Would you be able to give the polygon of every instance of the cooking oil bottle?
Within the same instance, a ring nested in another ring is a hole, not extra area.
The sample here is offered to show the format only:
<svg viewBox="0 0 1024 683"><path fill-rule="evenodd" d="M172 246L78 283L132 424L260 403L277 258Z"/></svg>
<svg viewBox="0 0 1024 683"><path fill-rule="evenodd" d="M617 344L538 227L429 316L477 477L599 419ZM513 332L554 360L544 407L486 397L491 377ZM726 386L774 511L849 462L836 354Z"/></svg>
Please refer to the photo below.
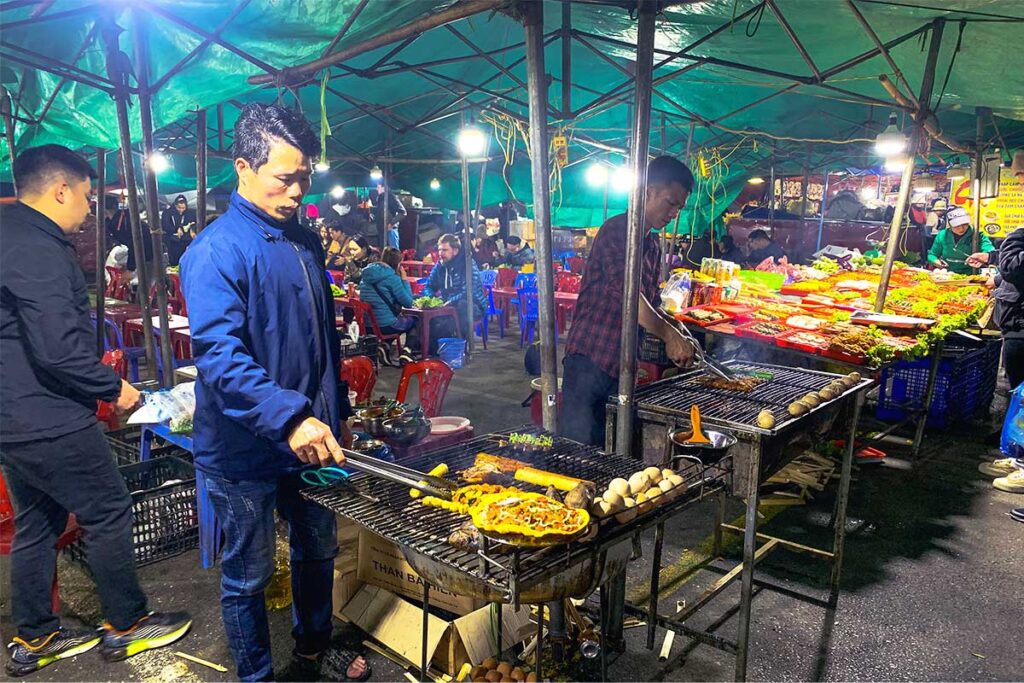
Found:
<svg viewBox="0 0 1024 683"><path fill-rule="evenodd" d="M276 529L275 560L275 570L265 591L265 606L271 610L279 610L289 607L292 602L292 593L288 526L281 518L277 517Z"/></svg>

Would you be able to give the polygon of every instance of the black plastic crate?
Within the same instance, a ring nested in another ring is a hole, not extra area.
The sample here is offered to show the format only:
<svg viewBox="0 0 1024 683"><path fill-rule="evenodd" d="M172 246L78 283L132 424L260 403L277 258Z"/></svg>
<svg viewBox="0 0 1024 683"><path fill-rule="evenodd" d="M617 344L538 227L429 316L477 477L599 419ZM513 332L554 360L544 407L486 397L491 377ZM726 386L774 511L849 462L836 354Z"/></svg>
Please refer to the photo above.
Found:
<svg viewBox="0 0 1024 683"><path fill-rule="evenodd" d="M368 356L375 365L378 363L378 354L379 340L374 334L362 335L356 342L341 343L341 358L360 356Z"/></svg>
<svg viewBox="0 0 1024 683"><path fill-rule="evenodd" d="M674 365L667 356L665 344L661 339L642 330L639 331L638 352L638 360L644 362L666 367Z"/></svg>
<svg viewBox="0 0 1024 683"><path fill-rule="evenodd" d="M118 468L131 495L133 516L132 537L137 565L144 565L174 556L198 546L199 534L195 470L191 464L173 456L165 456ZM81 562L85 559L84 542L79 540L68 549L72 559Z"/></svg>
<svg viewBox="0 0 1024 683"><path fill-rule="evenodd" d="M130 465L141 461L141 437L142 427L138 425L133 425L116 430L106 432L106 437L118 466ZM151 458L170 456L177 457L188 462L192 462L192 454L186 450L164 441L158 436L154 435L151 447Z"/></svg>

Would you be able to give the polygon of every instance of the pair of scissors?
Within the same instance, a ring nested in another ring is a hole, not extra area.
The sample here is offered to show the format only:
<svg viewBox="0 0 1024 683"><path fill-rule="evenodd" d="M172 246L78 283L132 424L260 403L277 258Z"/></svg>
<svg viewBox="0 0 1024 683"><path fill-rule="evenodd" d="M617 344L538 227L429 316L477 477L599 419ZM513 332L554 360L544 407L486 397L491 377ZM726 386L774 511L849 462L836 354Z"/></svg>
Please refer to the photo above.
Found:
<svg viewBox="0 0 1024 683"><path fill-rule="evenodd" d="M300 476L305 483L312 485L324 487L329 486L339 481L343 480L347 481L349 476L348 472L337 467L330 466L307 470L302 471Z"/></svg>

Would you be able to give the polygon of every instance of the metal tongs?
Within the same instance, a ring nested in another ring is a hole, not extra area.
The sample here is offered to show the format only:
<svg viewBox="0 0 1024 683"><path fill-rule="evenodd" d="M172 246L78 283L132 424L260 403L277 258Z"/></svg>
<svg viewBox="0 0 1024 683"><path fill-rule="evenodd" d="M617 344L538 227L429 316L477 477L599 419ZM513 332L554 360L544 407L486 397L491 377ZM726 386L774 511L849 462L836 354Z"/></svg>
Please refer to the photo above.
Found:
<svg viewBox="0 0 1024 683"><path fill-rule="evenodd" d="M346 465L356 470L405 486L418 490L424 494L448 500L452 500L452 494L457 487L454 483L442 478L424 473L390 462L347 449L342 448L346 461Z"/></svg>
<svg viewBox="0 0 1024 683"><path fill-rule="evenodd" d="M698 368L729 381L736 379L736 374L728 368L706 354L702 346L685 325L681 323L661 309L656 307L657 313L677 330L693 347L695 364Z"/></svg>

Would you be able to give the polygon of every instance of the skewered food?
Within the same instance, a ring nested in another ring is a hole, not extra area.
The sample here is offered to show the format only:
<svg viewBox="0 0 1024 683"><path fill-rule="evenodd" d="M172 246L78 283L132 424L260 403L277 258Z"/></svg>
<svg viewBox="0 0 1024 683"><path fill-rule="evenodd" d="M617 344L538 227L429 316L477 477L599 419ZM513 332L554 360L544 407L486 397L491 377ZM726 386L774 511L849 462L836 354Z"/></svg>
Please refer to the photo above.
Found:
<svg viewBox="0 0 1024 683"><path fill-rule="evenodd" d="M680 314L682 316L698 322L713 322L725 320L729 317L722 312L711 309L696 308Z"/></svg>
<svg viewBox="0 0 1024 683"><path fill-rule="evenodd" d="M855 357L864 357L877 343L876 339L863 329L852 326L844 326L837 334L833 335L829 341L829 350Z"/></svg>
<svg viewBox="0 0 1024 683"><path fill-rule="evenodd" d="M710 388L736 392L747 393L751 392L764 381L760 378L751 376L739 376L730 380L721 377L705 375L694 379L695 383Z"/></svg>

